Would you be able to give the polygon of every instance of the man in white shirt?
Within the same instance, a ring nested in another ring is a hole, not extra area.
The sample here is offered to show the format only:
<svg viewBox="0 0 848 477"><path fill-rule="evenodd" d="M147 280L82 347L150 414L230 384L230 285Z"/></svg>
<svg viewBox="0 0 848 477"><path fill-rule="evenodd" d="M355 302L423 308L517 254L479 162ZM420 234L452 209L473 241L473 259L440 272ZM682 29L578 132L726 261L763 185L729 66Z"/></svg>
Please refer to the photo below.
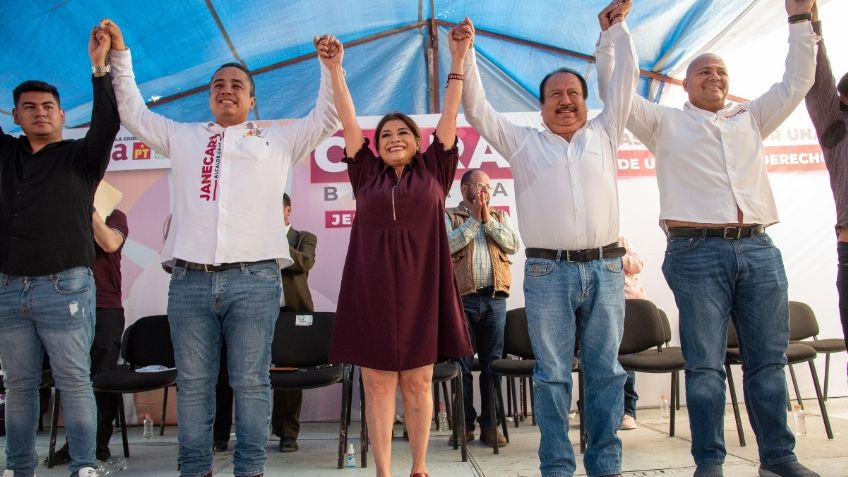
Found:
<svg viewBox="0 0 848 477"><path fill-rule="evenodd" d="M287 126L262 128L247 119L255 104L254 85L248 70L242 64L230 63L219 68L211 78L209 104L215 120L205 123L177 123L148 110L135 83L129 51L116 24L106 19L100 25L112 35L111 65L119 112L126 127L157 152L171 158L174 212L163 255L174 260L169 296L168 312L178 374L179 466L184 477L211 476L212 467L214 396L222 338L227 342L229 381L235 395L236 444L234 452L234 472L236 476L261 476L264 472L271 408L270 369L270 345L279 308L281 278L276 259L286 267L292 263L279 204L290 166L304 157L339 127L328 70L322 65L317 105L306 117Z"/></svg>
<svg viewBox="0 0 848 477"><path fill-rule="evenodd" d="M589 477L621 475L621 442L615 434L622 421L624 373L617 360L624 319L624 276L621 259L625 250L618 246L619 226L616 155L637 81L636 56L624 18L631 8L630 0L616 0L599 15L602 31L599 42L615 49L615 68L607 97L611 98L598 116L587 121L585 80L576 72L564 69L549 74L540 84L540 99L544 129L518 126L496 112L485 98L473 50L466 58L463 104L467 120L511 165L514 176L520 233L526 248L524 289L528 326L536 361L534 373L536 419L541 432L539 455L542 476L572 476L576 468L574 454L567 435L567 418L572 396L572 363L575 341L580 341L580 364L585 374L585 398L583 402L588 442L583 461Z"/></svg>
<svg viewBox="0 0 848 477"><path fill-rule="evenodd" d="M686 363L686 391L697 477L721 476L726 453L723 436L726 376L724 366L728 323L732 318L737 331L745 371L744 392L747 410L759 444L760 476L818 476L798 463L793 451L795 440L786 423L785 353L789 336L787 282L781 255L763 229L779 220L764 164L762 139L770 135L801 101L813 83L817 37L810 28L810 9L815 0L784 0L790 24L789 49L783 80L757 99L740 104L726 103L729 81L728 71L720 56L704 53L690 63L683 86L690 98L682 109L660 106L635 95L627 126L656 157L661 207L660 221L669 236L663 271L679 308L681 343ZM608 81L610 72L603 59L612 53L599 47L598 56L599 85Z"/></svg>

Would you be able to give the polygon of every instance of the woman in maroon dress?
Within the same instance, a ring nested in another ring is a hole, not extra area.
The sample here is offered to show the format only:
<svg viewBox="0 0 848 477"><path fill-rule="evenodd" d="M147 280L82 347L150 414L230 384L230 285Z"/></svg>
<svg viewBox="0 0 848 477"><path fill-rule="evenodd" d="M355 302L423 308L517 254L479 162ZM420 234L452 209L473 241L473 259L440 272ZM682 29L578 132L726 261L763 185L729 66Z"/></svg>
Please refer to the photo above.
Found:
<svg viewBox="0 0 848 477"><path fill-rule="evenodd" d="M471 42L470 30L463 24L450 34L452 66L444 96L444 108L431 143L423 154L419 152L421 139L418 128L412 119L400 113L391 113L380 120L374 135L376 156L357 122L354 106L341 67L343 52L342 44L332 37L319 43L319 51L324 58L330 58L336 106L344 129L346 161L356 203L356 213L343 273L330 358L332 362L346 362L361 366L367 409L367 419L378 477L391 476L391 444L396 388L400 386L413 461L412 476L427 476L425 459L433 407L430 389L434 362L442 358L467 356L472 353L452 265L446 231L444 201L453 182L458 160L456 144L456 117L461 97L463 60Z"/></svg>

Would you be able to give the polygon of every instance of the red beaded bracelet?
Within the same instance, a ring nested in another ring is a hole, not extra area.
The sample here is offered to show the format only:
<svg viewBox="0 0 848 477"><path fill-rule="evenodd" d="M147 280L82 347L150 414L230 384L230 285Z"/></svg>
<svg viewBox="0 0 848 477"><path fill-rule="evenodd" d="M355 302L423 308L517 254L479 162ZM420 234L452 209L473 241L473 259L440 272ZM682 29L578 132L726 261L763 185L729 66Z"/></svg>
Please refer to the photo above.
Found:
<svg viewBox="0 0 848 477"><path fill-rule="evenodd" d="M462 81L464 80L463 74L451 73L448 76L445 86L445 88L447 88L449 84L450 80L454 79Z"/></svg>

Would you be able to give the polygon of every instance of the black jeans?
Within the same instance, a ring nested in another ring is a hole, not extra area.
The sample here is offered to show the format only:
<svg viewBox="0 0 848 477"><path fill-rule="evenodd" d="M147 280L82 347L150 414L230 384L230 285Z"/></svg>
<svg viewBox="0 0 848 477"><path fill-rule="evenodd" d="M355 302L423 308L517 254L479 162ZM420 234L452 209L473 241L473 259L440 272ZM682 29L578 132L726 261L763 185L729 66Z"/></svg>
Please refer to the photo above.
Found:
<svg viewBox="0 0 848 477"><path fill-rule="evenodd" d="M838 263L837 284L839 303L839 309L844 338L846 343L846 347L848 347L848 243L844 242L837 242ZM848 374L848 369L845 370Z"/></svg>
<svg viewBox="0 0 848 477"><path fill-rule="evenodd" d="M91 363L91 374L95 375L116 368L120 355L122 335L124 330L125 320L124 309L96 308L96 314L95 333L90 353ZM98 413L97 422L96 444L98 450L107 449L113 432L113 422L117 416L120 394L96 392L94 394Z"/></svg>

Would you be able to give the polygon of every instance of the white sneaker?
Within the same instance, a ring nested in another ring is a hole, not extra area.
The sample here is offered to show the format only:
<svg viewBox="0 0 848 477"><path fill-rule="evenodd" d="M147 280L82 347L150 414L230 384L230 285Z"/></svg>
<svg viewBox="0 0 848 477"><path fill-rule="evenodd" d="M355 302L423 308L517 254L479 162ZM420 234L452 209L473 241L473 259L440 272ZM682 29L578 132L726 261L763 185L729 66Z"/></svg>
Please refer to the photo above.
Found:
<svg viewBox="0 0 848 477"><path fill-rule="evenodd" d="M630 414L625 414L622 420L620 430L633 430L638 427L634 417L629 415Z"/></svg>
<svg viewBox="0 0 848 477"><path fill-rule="evenodd" d="M89 467L85 467L81 469L78 472L77 476L80 477L97 477L98 475L95 468Z"/></svg>

